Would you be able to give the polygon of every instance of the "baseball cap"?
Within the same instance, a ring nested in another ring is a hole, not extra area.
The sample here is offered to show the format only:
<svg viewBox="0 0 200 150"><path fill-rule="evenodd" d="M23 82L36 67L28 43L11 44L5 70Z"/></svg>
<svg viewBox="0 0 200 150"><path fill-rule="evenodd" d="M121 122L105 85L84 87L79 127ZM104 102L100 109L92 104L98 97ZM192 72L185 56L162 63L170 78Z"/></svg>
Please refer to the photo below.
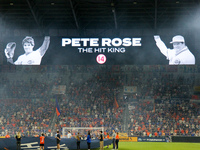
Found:
<svg viewBox="0 0 200 150"><path fill-rule="evenodd" d="M171 42L169 43L180 42L185 42L184 37L180 35L175 36L173 37Z"/></svg>

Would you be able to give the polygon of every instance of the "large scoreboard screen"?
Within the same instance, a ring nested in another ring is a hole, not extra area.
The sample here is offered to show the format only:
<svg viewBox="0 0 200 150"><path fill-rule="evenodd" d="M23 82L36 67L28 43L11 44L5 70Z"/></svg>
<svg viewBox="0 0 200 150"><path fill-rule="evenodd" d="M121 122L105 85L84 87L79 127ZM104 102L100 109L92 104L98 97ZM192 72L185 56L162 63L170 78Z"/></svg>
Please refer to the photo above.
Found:
<svg viewBox="0 0 200 150"><path fill-rule="evenodd" d="M177 34L171 35L152 35L146 36L140 36L118 37L75 37L41 36L35 36L28 35L24 37L8 37L4 38L3 42L3 46L4 50L2 51L3 59L3 64L24 65L99 65L145 65L193 65L200 64L199 59L199 55L198 51L195 47L194 42L195 37Z"/></svg>

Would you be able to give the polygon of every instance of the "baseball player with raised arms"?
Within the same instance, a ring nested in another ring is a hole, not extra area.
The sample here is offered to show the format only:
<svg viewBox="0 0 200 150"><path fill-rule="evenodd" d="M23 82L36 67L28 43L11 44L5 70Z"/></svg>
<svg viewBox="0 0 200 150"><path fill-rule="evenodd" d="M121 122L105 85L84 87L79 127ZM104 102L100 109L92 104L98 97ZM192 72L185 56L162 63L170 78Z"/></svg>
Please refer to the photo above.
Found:
<svg viewBox="0 0 200 150"><path fill-rule="evenodd" d="M169 43L173 44L173 49L171 49L167 48L165 44L161 39L159 35L155 35L154 38L156 42L157 47L159 48L161 53L166 56L167 60L169 60L169 65L195 65L195 59L194 55L193 55L185 44L185 41L183 36L179 35L177 35L173 37L171 42Z"/></svg>
<svg viewBox="0 0 200 150"><path fill-rule="evenodd" d="M49 46L50 42L50 38L49 36L45 36L43 43L41 47L34 51L33 49L35 45L33 37L27 36L23 39L22 43L25 53L19 56L17 60L14 63L13 60L14 52L16 47L16 43L14 42L12 42L8 43L4 52L5 52L5 56L7 57L7 61L11 63L11 64L20 65L40 65L42 58L46 52Z"/></svg>

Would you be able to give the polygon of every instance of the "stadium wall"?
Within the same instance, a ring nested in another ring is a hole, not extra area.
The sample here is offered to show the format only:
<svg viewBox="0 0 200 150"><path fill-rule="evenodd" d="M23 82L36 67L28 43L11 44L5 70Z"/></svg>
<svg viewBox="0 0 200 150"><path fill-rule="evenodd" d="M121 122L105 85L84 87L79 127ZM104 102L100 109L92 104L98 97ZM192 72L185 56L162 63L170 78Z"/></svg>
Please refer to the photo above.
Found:
<svg viewBox="0 0 200 150"><path fill-rule="evenodd" d="M194 137L180 136L172 136L172 142L187 142L196 143L200 143L200 137Z"/></svg>
<svg viewBox="0 0 200 150"><path fill-rule="evenodd" d="M39 137L23 137L21 141L21 149L37 150L39 147ZM14 138L1 138L0 141L0 150L6 149L7 150L16 150L17 145L16 144L16 139ZM76 149L77 147L76 142L78 141L74 138L70 138L70 139L65 138L61 138L60 146L61 150L70 149ZM53 137L45 137L45 142L44 146L45 150L56 150L57 146L56 139ZM91 149L99 148L100 147L99 140L97 139L91 141ZM80 145L81 149L87 149L87 141L82 139ZM104 146L109 145L112 143L112 140L106 139L104 141Z"/></svg>

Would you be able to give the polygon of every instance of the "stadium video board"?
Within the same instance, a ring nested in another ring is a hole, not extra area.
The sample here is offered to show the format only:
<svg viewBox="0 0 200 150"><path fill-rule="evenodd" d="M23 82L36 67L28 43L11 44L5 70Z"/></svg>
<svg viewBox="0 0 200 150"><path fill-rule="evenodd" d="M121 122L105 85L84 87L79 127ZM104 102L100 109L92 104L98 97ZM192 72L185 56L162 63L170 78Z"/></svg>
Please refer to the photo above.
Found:
<svg viewBox="0 0 200 150"><path fill-rule="evenodd" d="M160 35L142 36L120 37L58 37L54 36L36 37L31 36L19 37L8 37L4 38L3 44L4 50L2 51L4 58L3 64L24 65L99 65L159 65L193 65L200 64L198 60L199 56L198 51L195 51L194 43L191 37L176 34L172 36Z"/></svg>

